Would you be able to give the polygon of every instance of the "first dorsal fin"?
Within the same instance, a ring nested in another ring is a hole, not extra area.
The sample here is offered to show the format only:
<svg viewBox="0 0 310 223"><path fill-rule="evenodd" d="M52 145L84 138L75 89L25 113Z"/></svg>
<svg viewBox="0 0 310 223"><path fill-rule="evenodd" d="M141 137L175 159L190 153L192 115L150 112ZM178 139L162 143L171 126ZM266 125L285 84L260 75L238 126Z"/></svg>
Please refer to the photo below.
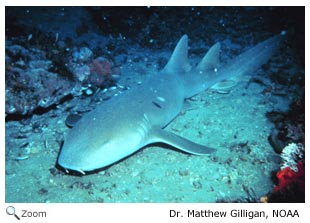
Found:
<svg viewBox="0 0 310 223"><path fill-rule="evenodd" d="M201 71L205 71L210 69L214 69L219 67L219 58L220 48L221 46L219 42L215 44L214 44L205 55L201 61L196 68L197 70Z"/></svg>
<svg viewBox="0 0 310 223"><path fill-rule="evenodd" d="M181 39L179 41L173 52L173 53L163 70L166 72L170 73L173 72L188 72L191 68L191 67L188 61L188 37L187 35L183 35Z"/></svg>

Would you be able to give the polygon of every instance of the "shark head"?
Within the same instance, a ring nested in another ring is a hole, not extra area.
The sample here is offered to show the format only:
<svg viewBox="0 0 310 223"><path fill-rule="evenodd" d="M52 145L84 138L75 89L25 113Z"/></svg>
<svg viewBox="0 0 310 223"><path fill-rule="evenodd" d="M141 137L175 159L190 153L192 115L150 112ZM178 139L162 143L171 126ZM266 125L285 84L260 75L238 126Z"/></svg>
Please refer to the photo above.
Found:
<svg viewBox="0 0 310 223"><path fill-rule="evenodd" d="M82 173L105 167L110 165L131 154L140 148L144 141L145 135L145 131L134 131L125 123L119 123L122 121L116 117L109 117L109 119L103 120L95 114L98 110L96 110L85 115L70 131L66 137L58 158L58 164L66 170L73 170ZM100 110L100 105L98 109Z"/></svg>
<svg viewBox="0 0 310 223"><path fill-rule="evenodd" d="M133 132L131 133L124 133L125 137L121 137L121 134L109 134L109 136L102 134L102 139L98 141L92 145L85 144L85 142L89 142L90 140L85 141L83 135L73 143L67 138L64 143L60 154L58 158L58 164L67 170L72 170L77 171L83 173L86 171L90 171L108 166L131 154L134 148L139 148L141 139L141 137ZM93 139L92 142L96 142Z"/></svg>

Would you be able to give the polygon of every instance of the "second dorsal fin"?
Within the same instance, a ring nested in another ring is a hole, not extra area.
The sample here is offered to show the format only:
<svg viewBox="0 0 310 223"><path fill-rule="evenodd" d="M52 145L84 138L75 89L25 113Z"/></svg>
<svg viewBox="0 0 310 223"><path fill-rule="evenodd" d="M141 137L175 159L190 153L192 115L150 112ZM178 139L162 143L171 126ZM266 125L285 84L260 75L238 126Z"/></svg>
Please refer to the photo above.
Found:
<svg viewBox="0 0 310 223"><path fill-rule="evenodd" d="M196 68L197 70L201 71L205 71L210 69L214 69L219 67L219 58L220 48L221 46L219 42L215 44L214 44L205 55L201 61Z"/></svg>

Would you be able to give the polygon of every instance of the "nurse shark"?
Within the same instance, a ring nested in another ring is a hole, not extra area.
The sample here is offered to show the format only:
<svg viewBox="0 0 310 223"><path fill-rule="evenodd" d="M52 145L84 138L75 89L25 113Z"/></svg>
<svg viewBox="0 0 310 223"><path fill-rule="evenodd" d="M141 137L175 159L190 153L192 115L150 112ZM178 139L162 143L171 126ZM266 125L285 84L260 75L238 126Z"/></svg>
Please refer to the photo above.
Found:
<svg viewBox="0 0 310 223"><path fill-rule="evenodd" d="M66 171L70 170L77 171L83 174L88 171L99 169L110 165L132 154L142 148L153 143L163 143L190 154L199 155L211 154L215 149L195 143L164 129L181 111L185 99L189 98L211 87L218 88L225 83L236 83L246 74L250 74L267 62L281 44L285 32L283 32L262 42L242 53L224 65L219 64L220 43L214 44L209 50L198 65L194 67L190 65L188 58L188 35L182 36L175 48L166 66L160 71L146 80L143 84L132 88L123 93L104 102L92 111L84 115L69 132L65 138L58 159L58 164L63 167Z"/></svg>

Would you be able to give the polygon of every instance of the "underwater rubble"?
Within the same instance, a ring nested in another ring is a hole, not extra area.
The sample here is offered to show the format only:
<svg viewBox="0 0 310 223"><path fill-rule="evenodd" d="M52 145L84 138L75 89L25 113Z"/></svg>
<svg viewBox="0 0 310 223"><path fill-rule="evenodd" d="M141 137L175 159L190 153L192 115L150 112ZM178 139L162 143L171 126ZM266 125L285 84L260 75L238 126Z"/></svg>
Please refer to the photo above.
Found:
<svg viewBox="0 0 310 223"><path fill-rule="evenodd" d="M58 103L65 97L70 94L73 84L67 79L52 71L53 63L46 58L44 51L34 48L27 49L20 45L13 44L12 42L6 41L6 80L5 84L6 92L6 114L12 114L27 115L32 114L33 111L38 108L47 108L54 104Z"/></svg>
<svg viewBox="0 0 310 223"><path fill-rule="evenodd" d="M30 116L34 113L43 113L52 107L54 107L63 102L84 93L91 96L98 88L102 89L112 87L119 78L120 70L109 60L102 57L93 58L93 53L89 48L85 47L71 49L67 48L63 49L54 44L44 44L44 50L29 43L30 39L20 38L18 39L6 40L6 65L5 69L6 79L5 85L6 103L6 115L17 116Z"/></svg>

